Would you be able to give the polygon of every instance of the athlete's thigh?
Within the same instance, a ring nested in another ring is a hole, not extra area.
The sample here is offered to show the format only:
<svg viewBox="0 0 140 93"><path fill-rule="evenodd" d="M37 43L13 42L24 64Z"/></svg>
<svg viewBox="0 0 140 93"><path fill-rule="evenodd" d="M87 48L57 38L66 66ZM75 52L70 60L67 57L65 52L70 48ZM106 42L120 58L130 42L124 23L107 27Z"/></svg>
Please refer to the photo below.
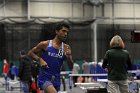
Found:
<svg viewBox="0 0 140 93"><path fill-rule="evenodd" d="M57 93L57 92L53 85L50 81L45 81L45 82L42 87L45 93Z"/></svg>
<svg viewBox="0 0 140 93"><path fill-rule="evenodd" d="M50 85L44 89L44 92L47 93L57 93L57 92L53 85Z"/></svg>

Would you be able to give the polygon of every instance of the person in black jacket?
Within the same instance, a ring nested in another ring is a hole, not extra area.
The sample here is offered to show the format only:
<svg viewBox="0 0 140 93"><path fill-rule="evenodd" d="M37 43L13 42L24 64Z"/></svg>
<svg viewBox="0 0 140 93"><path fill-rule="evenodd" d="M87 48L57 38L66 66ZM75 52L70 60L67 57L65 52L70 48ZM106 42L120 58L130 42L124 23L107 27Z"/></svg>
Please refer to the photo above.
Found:
<svg viewBox="0 0 140 93"><path fill-rule="evenodd" d="M39 71L40 66L39 62L38 62L34 60L33 61L31 67L32 67L31 71L32 73L32 77L36 84L37 86L37 82Z"/></svg>
<svg viewBox="0 0 140 93"><path fill-rule="evenodd" d="M123 48L125 47L124 43L122 39L119 35L116 35L111 39L110 44L111 49L107 50L103 60L103 62L102 66L105 70L105 68L108 69L108 81L109 93L128 93L128 86L127 77L128 75L127 70L132 70L132 66L130 53L125 49Z"/></svg>
<svg viewBox="0 0 140 93"><path fill-rule="evenodd" d="M29 85L31 78L31 65L32 61L25 53L25 51L20 51L20 55L19 62L20 62L19 67L19 72L18 76L20 81L22 82L23 88L24 93L29 93L29 87L30 83Z"/></svg>

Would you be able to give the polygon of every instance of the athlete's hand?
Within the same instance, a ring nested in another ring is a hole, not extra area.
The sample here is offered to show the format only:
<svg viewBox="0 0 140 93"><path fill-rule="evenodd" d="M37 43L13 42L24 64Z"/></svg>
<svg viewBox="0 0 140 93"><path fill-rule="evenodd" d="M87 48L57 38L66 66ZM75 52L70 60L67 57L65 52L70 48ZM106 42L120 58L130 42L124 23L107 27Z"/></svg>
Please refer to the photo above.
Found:
<svg viewBox="0 0 140 93"><path fill-rule="evenodd" d="M73 62L71 52L70 46L66 46L64 51L68 64L70 69L72 70L73 66Z"/></svg>
<svg viewBox="0 0 140 93"><path fill-rule="evenodd" d="M69 47L67 47L65 51L65 56L68 57L71 55L71 51Z"/></svg>
<svg viewBox="0 0 140 93"><path fill-rule="evenodd" d="M39 59L40 65L41 67L45 68L49 68L47 63L41 58Z"/></svg>

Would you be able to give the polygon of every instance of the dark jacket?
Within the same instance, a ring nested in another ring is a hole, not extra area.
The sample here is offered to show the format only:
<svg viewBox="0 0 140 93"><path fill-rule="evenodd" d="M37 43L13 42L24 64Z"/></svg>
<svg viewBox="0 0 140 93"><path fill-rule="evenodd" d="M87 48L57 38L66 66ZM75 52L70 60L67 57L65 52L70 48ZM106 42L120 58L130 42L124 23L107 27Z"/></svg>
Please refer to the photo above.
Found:
<svg viewBox="0 0 140 93"><path fill-rule="evenodd" d="M33 68L31 69L32 75L33 77L37 77L39 72L39 68L40 68L39 62L35 61L33 61L31 67Z"/></svg>
<svg viewBox="0 0 140 93"><path fill-rule="evenodd" d="M108 80L126 80L127 78L127 70L131 70L132 68L131 60L130 55L128 51L123 49L119 47L115 47L111 49L106 52L103 62L102 67L104 68L108 68Z"/></svg>
<svg viewBox="0 0 140 93"><path fill-rule="evenodd" d="M19 74L18 75L21 81L25 81L29 82L31 79L31 65L32 61L28 56L24 55L25 56L20 57L19 62L20 62L19 67Z"/></svg>

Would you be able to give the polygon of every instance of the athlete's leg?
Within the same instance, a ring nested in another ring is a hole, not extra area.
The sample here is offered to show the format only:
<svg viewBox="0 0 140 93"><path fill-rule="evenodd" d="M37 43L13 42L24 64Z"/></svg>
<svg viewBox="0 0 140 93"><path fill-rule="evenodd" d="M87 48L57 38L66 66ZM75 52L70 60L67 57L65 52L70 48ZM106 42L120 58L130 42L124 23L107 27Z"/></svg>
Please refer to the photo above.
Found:
<svg viewBox="0 0 140 93"><path fill-rule="evenodd" d="M48 87L44 88L44 93L57 93L57 92L53 85L49 85Z"/></svg>
<svg viewBox="0 0 140 93"><path fill-rule="evenodd" d="M53 85L50 81L46 81L43 85L43 87L44 93L57 93L57 92Z"/></svg>

